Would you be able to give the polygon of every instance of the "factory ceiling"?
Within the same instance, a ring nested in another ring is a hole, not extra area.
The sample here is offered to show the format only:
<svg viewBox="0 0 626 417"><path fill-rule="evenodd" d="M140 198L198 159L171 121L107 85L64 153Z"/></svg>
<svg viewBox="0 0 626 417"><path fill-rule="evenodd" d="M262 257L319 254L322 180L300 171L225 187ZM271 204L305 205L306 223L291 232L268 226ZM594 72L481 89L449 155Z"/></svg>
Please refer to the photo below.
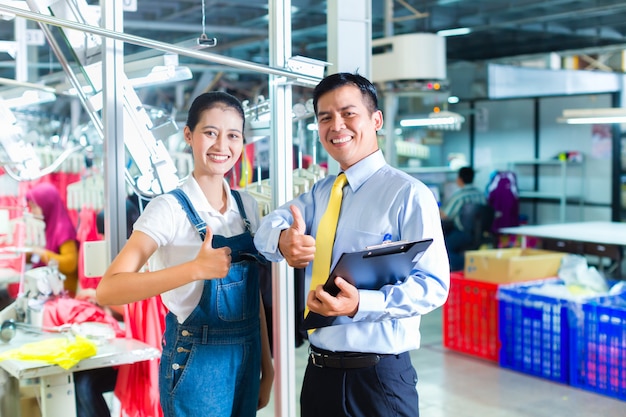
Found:
<svg viewBox="0 0 626 417"><path fill-rule="evenodd" d="M555 54L561 57L579 56L580 67L588 70L623 71L621 55L626 45L626 2L618 0L438 0L434 1L414 0L372 0L372 33L374 39L386 36L420 32L436 33L441 31L462 28L468 29L469 34L446 37L447 65L459 63L497 62L514 64L537 57ZM183 44L204 34L217 40L217 45L209 50L214 53L260 64L269 64L268 25L268 0L136 0L136 11L125 11L124 16L124 33L173 44ZM326 61L327 28L326 2L317 0L292 0L292 55L300 55ZM212 87L220 85L244 92L251 92L245 78L255 76L239 73L234 77L224 76L212 83ZM54 61L46 45L37 47L38 74L43 75L51 70ZM0 52L0 77L11 78L15 76L11 56ZM0 41L14 41L13 20L0 20ZM202 73L217 71L209 66L192 66L196 81ZM146 49L126 43L125 54L136 54ZM0 4L18 4L17 0L0 0ZM384 16L393 16L391 26ZM92 5L98 5L99 1L87 1Z"/></svg>

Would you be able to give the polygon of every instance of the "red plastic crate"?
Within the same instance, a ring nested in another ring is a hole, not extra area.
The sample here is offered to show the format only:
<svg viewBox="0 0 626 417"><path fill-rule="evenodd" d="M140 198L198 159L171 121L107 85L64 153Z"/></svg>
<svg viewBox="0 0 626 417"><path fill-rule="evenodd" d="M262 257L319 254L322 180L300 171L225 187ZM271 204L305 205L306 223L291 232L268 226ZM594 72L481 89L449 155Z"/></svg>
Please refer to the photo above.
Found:
<svg viewBox="0 0 626 417"><path fill-rule="evenodd" d="M581 304L572 304L570 312L571 329L570 376L570 385L613 397L622 400L626 400L626 294L616 296L609 296L587 301Z"/></svg>
<svg viewBox="0 0 626 417"><path fill-rule="evenodd" d="M466 279L462 272L452 272L450 279L450 289L448 299L443 308L443 344L447 348L484 359L497 362L499 349L498 330L498 303L496 297L497 290L499 285L497 284Z"/></svg>

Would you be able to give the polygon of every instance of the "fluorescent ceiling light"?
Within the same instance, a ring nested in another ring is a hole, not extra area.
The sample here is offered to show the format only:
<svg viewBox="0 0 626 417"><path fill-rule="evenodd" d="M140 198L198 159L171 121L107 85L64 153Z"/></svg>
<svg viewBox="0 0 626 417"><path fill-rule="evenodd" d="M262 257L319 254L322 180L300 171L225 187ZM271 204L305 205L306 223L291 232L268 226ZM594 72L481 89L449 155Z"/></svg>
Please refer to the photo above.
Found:
<svg viewBox="0 0 626 417"><path fill-rule="evenodd" d="M10 97L5 97L1 91L0 94L1 99L2 99L7 107L12 108L17 108L50 102L56 100L57 95L48 91L34 90L22 90L21 94L13 95Z"/></svg>
<svg viewBox="0 0 626 417"><path fill-rule="evenodd" d="M622 123L626 123L626 109L622 108L600 108L596 109L564 109L561 117L556 120L561 123L574 124L599 124Z"/></svg>
<svg viewBox="0 0 626 417"><path fill-rule="evenodd" d="M569 124L601 124L622 123L626 123L626 116L617 117L616 115L612 117L594 117L571 119L565 119L561 122Z"/></svg>
<svg viewBox="0 0 626 417"><path fill-rule="evenodd" d="M188 80L193 78L193 74L189 68L184 66L178 66L169 65L165 66L155 66L149 73L144 76L130 78L129 81L134 88L138 88L152 86L168 83Z"/></svg>
<svg viewBox="0 0 626 417"><path fill-rule="evenodd" d="M465 118L459 114L447 111L443 111L436 113L431 113L426 117L407 119L400 120L400 127L428 127L438 129L460 130L461 125L465 120Z"/></svg>
<svg viewBox="0 0 626 417"><path fill-rule="evenodd" d="M15 54L16 56L18 46L16 41L0 41L0 52L5 52L11 56L11 58L15 59Z"/></svg>
<svg viewBox="0 0 626 417"><path fill-rule="evenodd" d="M191 69L185 66L179 66L178 55L172 54L165 54L158 56L131 61L124 64L124 71L132 86L138 88L158 85L168 83L188 80L194 78ZM97 62L83 67L83 72L76 74L76 77L84 94L88 96L101 92L102 88L102 62ZM63 73L58 73L44 78L48 84L55 83L56 90L74 96L77 92L75 86L70 84Z"/></svg>
<svg viewBox="0 0 626 417"><path fill-rule="evenodd" d="M452 29L441 30L437 32L437 35L444 37L458 36L470 34L472 32L470 28L464 27L460 28L456 28Z"/></svg>

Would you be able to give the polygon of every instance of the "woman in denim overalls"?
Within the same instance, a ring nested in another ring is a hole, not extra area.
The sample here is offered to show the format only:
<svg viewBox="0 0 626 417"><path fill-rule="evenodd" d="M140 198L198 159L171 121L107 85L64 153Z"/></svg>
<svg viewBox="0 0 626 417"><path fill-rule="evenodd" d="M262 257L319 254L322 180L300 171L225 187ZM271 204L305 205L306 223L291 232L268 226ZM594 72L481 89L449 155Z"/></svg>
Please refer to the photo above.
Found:
<svg viewBox="0 0 626 417"><path fill-rule="evenodd" d="M167 315L159 377L160 401L165 417L222 416L254 416L258 408L265 406L269 399L273 375L266 324L259 293L258 264L265 261L254 248L252 234L258 224L258 209L251 195L230 190L224 178L242 153L244 114L238 99L224 93L213 92L200 95L191 106L184 135L193 152L194 171L180 188L152 200L134 226L132 235L104 275L97 289L98 302L104 304L123 304L161 294L163 301L170 311ZM149 261L149 272L138 271Z"/></svg>

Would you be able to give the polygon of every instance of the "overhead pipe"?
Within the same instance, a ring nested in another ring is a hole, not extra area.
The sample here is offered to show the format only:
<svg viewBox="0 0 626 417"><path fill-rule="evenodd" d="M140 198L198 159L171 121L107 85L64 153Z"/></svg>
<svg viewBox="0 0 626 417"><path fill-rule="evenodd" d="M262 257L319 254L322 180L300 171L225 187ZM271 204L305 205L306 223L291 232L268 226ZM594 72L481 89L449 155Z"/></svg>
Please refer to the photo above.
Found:
<svg viewBox="0 0 626 417"><path fill-rule="evenodd" d="M312 87L318 84L321 79L305 74L292 72L284 69L271 67L266 65L253 63L235 58L226 57L204 51L199 51L141 37L109 30L99 27L75 22L20 9L0 3L0 10L20 17L55 26L67 28L85 32L129 43L135 45L150 48L181 55L193 58L257 72L269 75L273 75L287 78Z"/></svg>

